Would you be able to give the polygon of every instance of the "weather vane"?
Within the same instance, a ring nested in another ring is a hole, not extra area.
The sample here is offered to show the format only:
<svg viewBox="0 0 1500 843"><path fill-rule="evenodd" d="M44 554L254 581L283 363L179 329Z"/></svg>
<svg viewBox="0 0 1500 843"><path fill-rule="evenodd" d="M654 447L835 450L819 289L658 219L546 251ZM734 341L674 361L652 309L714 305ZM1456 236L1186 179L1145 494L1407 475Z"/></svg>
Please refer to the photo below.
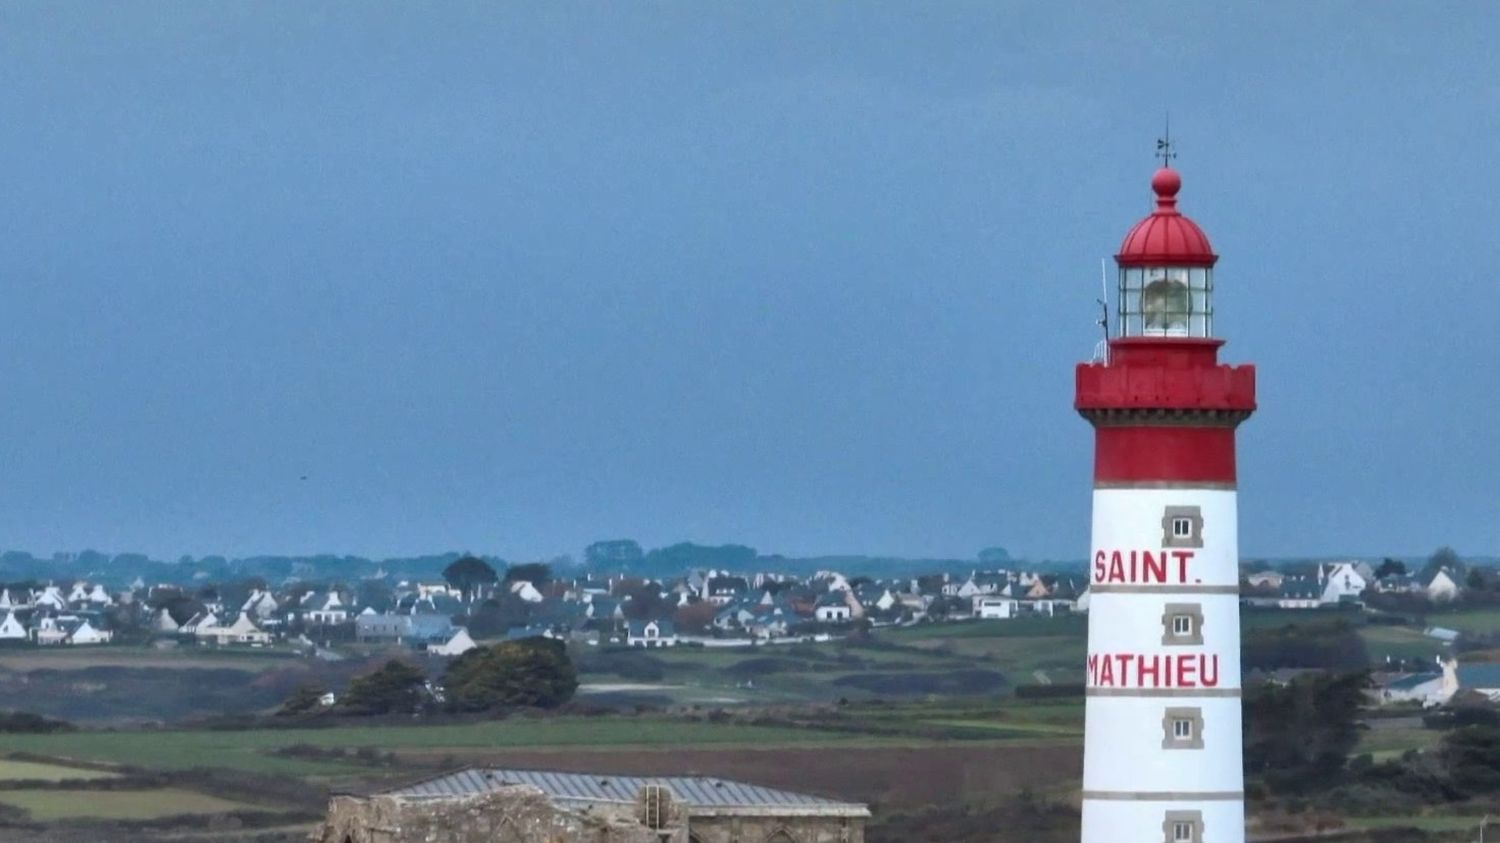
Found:
<svg viewBox="0 0 1500 843"><path fill-rule="evenodd" d="M1170 137L1170 118L1168 114L1166 121L1165 131L1163 137L1159 138L1156 143L1156 151L1155 156L1161 159L1163 167L1169 167L1171 160L1176 158L1177 154L1173 147L1173 143Z"/></svg>

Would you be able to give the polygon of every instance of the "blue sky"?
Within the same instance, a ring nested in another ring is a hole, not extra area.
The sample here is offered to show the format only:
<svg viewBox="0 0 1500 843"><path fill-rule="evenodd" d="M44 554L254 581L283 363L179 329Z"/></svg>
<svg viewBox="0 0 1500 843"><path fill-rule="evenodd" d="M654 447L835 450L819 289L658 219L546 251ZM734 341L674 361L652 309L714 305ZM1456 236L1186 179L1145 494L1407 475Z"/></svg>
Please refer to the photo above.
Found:
<svg viewBox="0 0 1500 843"><path fill-rule="evenodd" d="M1247 555L1421 553L1446 542L1470 554L1500 552L1500 378L1494 339L1500 268L1500 62L1493 48L1500 8L1485 4L1103 4L887 3L345 4L296 2L5 4L0 22L0 546L184 553L343 552L382 555L469 548L520 559L574 552L596 537L740 542L789 554L848 552L966 556L992 543L1035 557L1082 558L1087 549L1091 432L1071 411L1072 366L1092 351L1099 262L1150 204L1151 148L1169 109L1185 184L1181 201L1221 252L1217 323L1228 359L1259 364L1262 411L1241 430L1242 547Z"/></svg>

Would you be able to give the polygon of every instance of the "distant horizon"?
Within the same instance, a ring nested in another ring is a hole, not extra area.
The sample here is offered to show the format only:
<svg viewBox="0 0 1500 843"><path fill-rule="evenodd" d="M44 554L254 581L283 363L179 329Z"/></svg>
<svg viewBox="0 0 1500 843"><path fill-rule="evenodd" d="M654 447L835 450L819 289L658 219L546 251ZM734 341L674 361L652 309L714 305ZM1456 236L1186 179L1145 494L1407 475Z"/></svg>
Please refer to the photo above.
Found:
<svg viewBox="0 0 1500 843"><path fill-rule="evenodd" d="M301 553L257 553L229 554L219 553L156 555L142 551L108 551L91 548L59 550L44 554L20 548L0 548L0 555L13 552L26 553L39 561L49 561L59 554L74 556L87 552L94 552L111 558L122 555L141 555L156 563L177 564L185 557L192 557L195 562L210 558L221 558L231 562L255 559L307 559L320 557L353 558L375 563L388 561L471 554L482 558L502 560L512 565L554 561L565 556L581 567L585 563L581 551L528 556L515 556L470 548L437 550L416 553L373 555L332 551ZM978 551L969 556L937 555L928 554L911 556L885 553L837 553L797 554L766 550L739 542L687 542L707 547L716 547L734 545L751 547L756 550L758 558L782 558L793 561L847 558L920 562L978 562ZM1364 554L1298 554L1276 557L1241 553L1241 562L1265 562L1274 564L1355 559L1360 560L1392 558L1407 562L1427 560L1438 548L1419 553L1398 554L1386 553ZM1071 558L1030 557L1010 554L1013 563L1036 564L1087 565L1087 556ZM1463 563L1500 563L1500 555L1467 554L1454 547ZM648 552L681 543L672 542L662 545L641 545Z"/></svg>

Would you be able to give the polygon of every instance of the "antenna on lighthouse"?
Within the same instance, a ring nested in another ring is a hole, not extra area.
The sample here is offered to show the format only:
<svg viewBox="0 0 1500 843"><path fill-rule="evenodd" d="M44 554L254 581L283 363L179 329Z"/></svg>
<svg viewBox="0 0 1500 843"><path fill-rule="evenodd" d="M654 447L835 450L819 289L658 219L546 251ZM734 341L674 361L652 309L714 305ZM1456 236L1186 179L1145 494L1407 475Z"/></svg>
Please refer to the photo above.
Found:
<svg viewBox="0 0 1500 843"><path fill-rule="evenodd" d="M1107 280L1107 259L1101 259L1101 297L1096 300L1101 309L1099 319L1096 324L1101 327L1103 334L1103 339L1096 347L1093 359L1108 363L1109 323Z"/></svg>

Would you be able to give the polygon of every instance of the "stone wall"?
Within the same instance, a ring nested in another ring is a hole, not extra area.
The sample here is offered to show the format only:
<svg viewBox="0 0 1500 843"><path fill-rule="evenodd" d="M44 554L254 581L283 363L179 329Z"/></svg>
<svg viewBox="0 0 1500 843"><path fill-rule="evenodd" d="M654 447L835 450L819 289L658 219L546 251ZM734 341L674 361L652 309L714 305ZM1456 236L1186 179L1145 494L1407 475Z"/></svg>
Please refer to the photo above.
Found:
<svg viewBox="0 0 1500 843"><path fill-rule="evenodd" d="M558 807L536 787L514 786L471 797L433 798L335 796L331 801L323 827L309 837L310 843L863 843L865 818L821 815L805 810L779 815L752 815L742 812L693 816L679 803L667 801L660 828L650 829L643 822L642 803L571 810Z"/></svg>
<svg viewBox="0 0 1500 843"><path fill-rule="evenodd" d="M859 817L796 815L788 816L775 815L771 816L698 816L689 818L689 826L693 843L863 843L865 818Z"/></svg>
<svg viewBox="0 0 1500 843"><path fill-rule="evenodd" d="M687 843L687 835L679 816L677 829L650 830L642 825L630 807L568 811L557 808L539 789L519 785L472 797L444 799L419 799L384 796L361 797L339 796L332 799L324 826L309 839L317 843Z"/></svg>

